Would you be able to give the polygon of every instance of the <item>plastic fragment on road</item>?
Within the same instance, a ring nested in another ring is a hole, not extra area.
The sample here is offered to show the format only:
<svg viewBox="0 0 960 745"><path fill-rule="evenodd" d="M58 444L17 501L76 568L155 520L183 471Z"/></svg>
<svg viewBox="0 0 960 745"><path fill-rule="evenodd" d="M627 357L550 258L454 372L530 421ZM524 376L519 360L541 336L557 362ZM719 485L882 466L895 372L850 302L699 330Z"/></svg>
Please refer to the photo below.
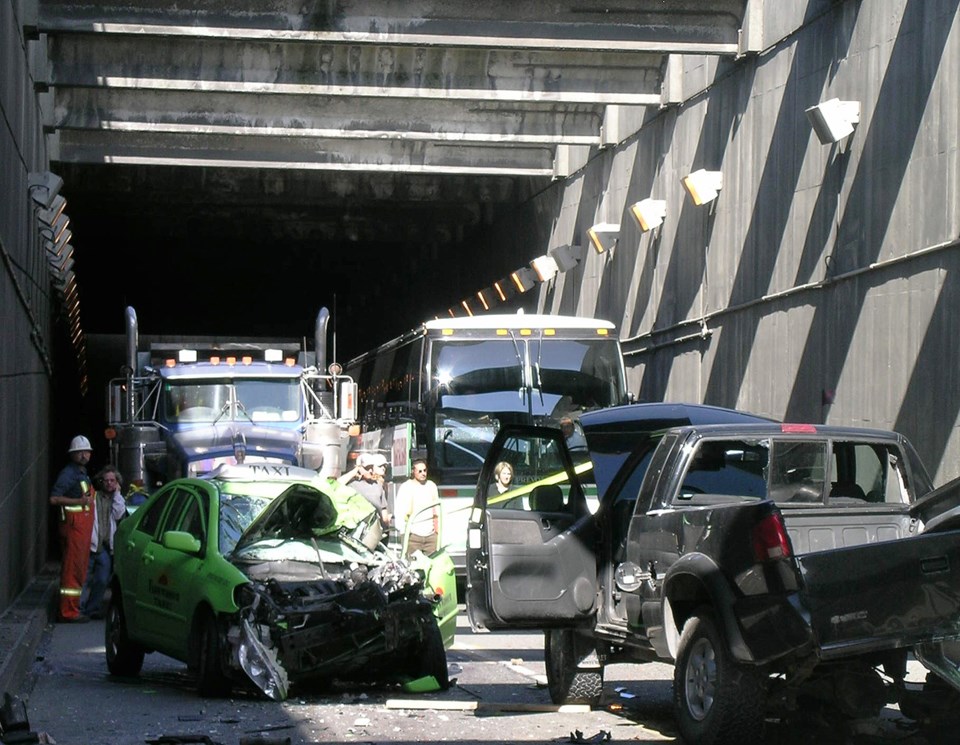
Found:
<svg viewBox="0 0 960 745"><path fill-rule="evenodd" d="M442 689L434 676L429 675L420 678L409 680L403 684L402 689L407 693L426 693L438 691Z"/></svg>
<svg viewBox="0 0 960 745"><path fill-rule="evenodd" d="M601 730L597 734L590 737L585 737L581 731L576 730L571 733L568 742L582 744L587 744L602 743L611 741L611 733L607 731Z"/></svg>

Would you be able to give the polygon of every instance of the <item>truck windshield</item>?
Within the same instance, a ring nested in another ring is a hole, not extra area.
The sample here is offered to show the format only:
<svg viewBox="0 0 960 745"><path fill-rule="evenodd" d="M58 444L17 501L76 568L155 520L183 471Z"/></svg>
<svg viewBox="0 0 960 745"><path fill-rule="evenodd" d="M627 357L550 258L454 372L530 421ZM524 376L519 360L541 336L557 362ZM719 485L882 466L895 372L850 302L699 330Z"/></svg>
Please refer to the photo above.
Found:
<svg viewBox="0 0 960 745"><path fill-rule="evenodd" d="M295 422L301 418L301 407L299 395L299 384L297 379L246 379L224 380L205 379L201 380L168 381L164 388L164 405L165 421L172 423L190 422L211 423L216 421Z"/></svg>
<svg viewBox="0 0 960 745"><path fill-rule="evenodd" d="M619 347L614 339L593 339L577 340L514 336L500 339L434 341L431 365L431 376L434 431L439 467L479 467L501 424L543 422L556 425L563 415L620 404L625 386L622 379Z"/></svg>

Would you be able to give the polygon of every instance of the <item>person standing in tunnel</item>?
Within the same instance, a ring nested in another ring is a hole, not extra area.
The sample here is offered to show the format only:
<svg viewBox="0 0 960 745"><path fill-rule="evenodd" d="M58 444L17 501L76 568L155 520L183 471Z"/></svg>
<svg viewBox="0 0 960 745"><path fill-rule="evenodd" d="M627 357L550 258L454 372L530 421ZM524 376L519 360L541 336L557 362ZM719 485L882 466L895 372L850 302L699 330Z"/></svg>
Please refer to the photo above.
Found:
<svg viewBox="0 0 960 745"><path fill-rule="evenodd" d="M90 618L80 613L80 601L87 574L94 516L93 508L94 492L86 467L92 454L91 442L84 436L79 435L72 439L68 452L71 461L60 472L52 488L49 503L59 510L59 533L62 557L59 599L59 618L61 622L74 623L86 622Z"/></svg>
<svg viewBox="0 0 960 745"><path fill-rule="evenodd" d="M118 522L126 513L126 503L121 491L122 479L116 468L112 466L106 466L97 474L96 481L100 487L94 499L93 520L89 548L89 558L86 581L83 590L80 609L81 615L94 619L103 618L103 600L112 569L112 560L114 536Z"/></svg>

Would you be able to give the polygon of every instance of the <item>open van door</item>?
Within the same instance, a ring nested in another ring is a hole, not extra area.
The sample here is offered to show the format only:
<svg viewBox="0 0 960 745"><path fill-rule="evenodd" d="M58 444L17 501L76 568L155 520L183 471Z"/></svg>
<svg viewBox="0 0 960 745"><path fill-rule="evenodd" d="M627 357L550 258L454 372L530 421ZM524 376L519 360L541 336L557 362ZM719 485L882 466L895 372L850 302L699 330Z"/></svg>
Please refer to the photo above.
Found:
<svg viewBox="0 0 960 745"><path fill-rule="evenodd" d="M513 426L502 429L494 440L482 470L469 520L467 554L467 613L473 629L570 627L591 617L597 608L596 525L588 508L580 474L588 473L593 467L588 459L575 467L559 430L524 426ZM493 472L499 462L510 463L515 477L505 492L498 491Z"/></svg>

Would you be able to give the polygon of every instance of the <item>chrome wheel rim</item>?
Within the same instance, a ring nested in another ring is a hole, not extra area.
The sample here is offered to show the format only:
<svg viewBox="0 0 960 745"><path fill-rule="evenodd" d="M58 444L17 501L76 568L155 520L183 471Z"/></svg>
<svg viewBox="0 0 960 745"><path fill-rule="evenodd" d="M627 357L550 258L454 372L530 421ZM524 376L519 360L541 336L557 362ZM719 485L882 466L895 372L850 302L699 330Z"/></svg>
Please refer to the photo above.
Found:
<svg viewBox="0 0 960 745"><path fill-rule="evenodd" d="M700 722L707 717L714 702L715 696L717 676L716 654L712 645L707 638L701 638L695 642L690 651L685 669L684 684L684 696L687 708L693 718Z"/></svg>

